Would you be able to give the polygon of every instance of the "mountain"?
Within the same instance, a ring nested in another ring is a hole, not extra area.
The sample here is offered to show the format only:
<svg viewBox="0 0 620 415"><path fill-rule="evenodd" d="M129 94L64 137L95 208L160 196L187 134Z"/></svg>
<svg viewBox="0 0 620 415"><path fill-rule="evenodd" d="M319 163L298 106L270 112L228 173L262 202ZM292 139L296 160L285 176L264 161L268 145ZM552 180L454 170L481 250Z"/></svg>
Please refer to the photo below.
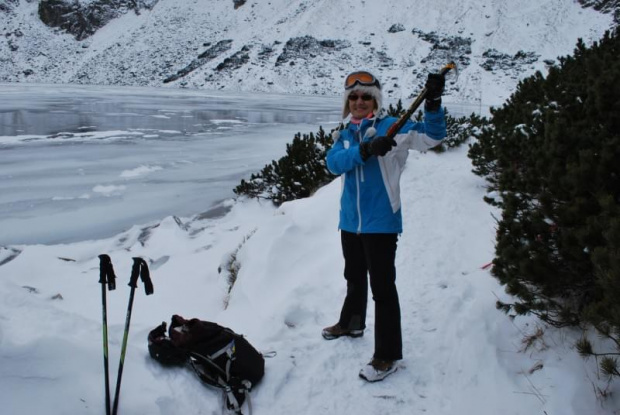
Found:
<svg viewBox="0 0 620 415"><path fill-rule="evenodd" d="M447 93L450 101L494 105L502 104L520 79L555 62L557 58L571 53L579 37L587 43L596 40L618 20L619 1L491 0L421 0L417 1L397 0L370 1L366 0L265 1L213 0L0 0L0 28L4 34L0 42L0 82L63 83L179 87L241 91L285 92L296 94L338 94L345 74L357 68L371 69L383 80L388 100L408 99L422 83L427 73L436 70L450 59L459 63L459 79L449 85Z"/></svg>

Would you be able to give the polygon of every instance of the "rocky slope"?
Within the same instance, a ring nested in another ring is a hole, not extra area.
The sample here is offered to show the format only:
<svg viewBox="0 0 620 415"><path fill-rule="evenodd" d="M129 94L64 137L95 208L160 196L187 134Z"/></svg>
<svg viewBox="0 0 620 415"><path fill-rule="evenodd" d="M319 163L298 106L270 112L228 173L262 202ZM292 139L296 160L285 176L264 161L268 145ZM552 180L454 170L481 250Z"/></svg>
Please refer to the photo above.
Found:
<svg viewBox="0 0 620 415"><path fill-rule="evenodd" d="M222 0L0 0L0 82L68 83L179 87L312 94L332 94L340 90L343 76L354 68L367 68L377 73L384 82L388 97L408 99L428 74L451 59L459 63L459 81L450 84L448 92L455 100L493 104L501 103L510 89L523 77L554 63L557 57L571 53L578 38L593 42L616 23L620 7L617 0L581 1L582 5L572 1L532 0L464 0L457 3L447 0L385 0L381 2L344 0L274 0L268 1Z"/></svg>

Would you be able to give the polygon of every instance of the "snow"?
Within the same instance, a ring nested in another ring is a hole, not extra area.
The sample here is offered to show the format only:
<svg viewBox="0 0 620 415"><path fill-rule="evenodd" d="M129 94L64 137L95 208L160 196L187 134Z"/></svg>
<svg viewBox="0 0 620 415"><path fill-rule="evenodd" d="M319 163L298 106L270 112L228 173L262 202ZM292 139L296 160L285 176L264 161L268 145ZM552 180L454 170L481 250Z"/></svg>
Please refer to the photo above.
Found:
<svg viewBox="0 0 620 415"><path fill-rule="evenodd" d="M373 349L373 307L369 307L368 328L363 338L324 341L320 329L336 322L345 291L337 223L340 182L334 181L309 198L275 207L264 201L227 199L228 214L217 218L191 214L144 220L135 207L175 201L164 194L131 202L132 228L109 237L84 240L80 225L115 212L108 204L135 184L174 169L180 160L144 161L114 165L114 180L102 180L68 193L48 185L59 176L49 175L46 198L59 205L75 199L97 205L92 211L36 219L36 228L54 229L75 222L71 243L0 244L0 400L3 414L104 414L101 302L98 254L110 254L118 277L117 289L107 295L112 393L124 330L132 257L148 260L155 288L153 296L145 296L141 285L136 293L123 376L119 414L221 414L221 394L204 386L189 369L165 369L147 355L147 332L175 314L215 321L245 335L260 351L278 353L266 361L266 376L252 391L253 414L260 414L605 415L620 415L620 385L608 382L598 373L595 360L583 360L573 348L582 333L546 327L533 317L510 318L494 308L496 300L511 301L487 268L494 255L495 219L500 213L484 203L485 181L474 175L464 147L441 154L412 152L402 180L404 231L399 240L396 265L403 324L404 357L397 372L381 383L369 384L358 378L359 369L370 360ZM273 93L333 96L339 92L344 74L361 67L375 71L387 86L385 104L408 98L437 61L422 62L433 53L431 45L412 33L412 29L471 39L471 62L447 88L445 101L452 112L458 102L464 113L486 113L489 106L502 105L520 80L538 70L545 72L545 62L571 53L579 36L587 43L597 40L612 23L612 16L581 8L576 1L539 0L387 1L288 1L250 2L234 11L232 1L160 0L153 10L122 16L82 43L36 20L37 1L21 1L10 14L1 14L0 82L29 83L31 90L1 85L0 114L19 105L36 110L55 94L37 83L53 83L59 89L82 96L70 83L147 86L150 91L127 87L113 90L140 104L135 112L110 106L103 111L136 118L143 109L155 110L149 117L159 128L93 128L92 124L81 124L78 131L63 129L55 137L28 122L22 131L0 134L0 152L14 146L42 147L55 143L100 143L110 162L113 143L171 137L184 131L163 128L171 120L186 116L185 106L153 104L155 94L167 99L180 86L199 97L188 106L219 96L221 89L237 96L230 107L239 110L249 91L265 93L261 105L279 111L284 96ZM305 35L351 42L346 54L323 55L276 68L275 62L288 39ZM274 125L261 131L291 138L278 121L250 109L244 121L220 117L209 121L222 136L262 121ZM484 52L492 49L511 56L522 50L541 55L535 63L516 70L483 70ZM162 79L183 68L213 43L233 38L232 49L178 81L163 85ZM215 71L217 64L250 44L250 62L236 71ZM38 184L2 176L27 202ZM227 266L234 259L240 271L229 294ZM203 177L195 168L179 173L179 179ZM17 219L3 222L2 233L20 227ZM314 107L306 102L288 110L307 112ZM274 53L261 59L263 45L274 47ZM402 24L406 31L387 33L391 25ZM392 61L386 66L377 57L382 52Z"/></svg>
<svg viewBox="0 0 620 415"><path fill-rule="evenodd" d="M92 37L79 41L58 29L49 28L36 19L38 2L22 0L0 25L5 39L0 39L0 82L53 83L75 83L105 85L134 85L207 90L248 91L324 95L334 95L340 89L345 75L360 68L369 69L385 81L387 98L409 100L428 72L438 70L448 59L467 60L468 64L462 65L458 87L450 84L446 92L456 102L472 102L483 106L502 105L520 79L536 70L546 71L544 63L572 53L579 37L587 44L599 39L613 24L613 15L582 7L577 1L539 0L439 0L325 1L292 0L249 1L235 10L232 0L161 0L150 10L142 10L139 15L131 11L105 25ZM345 42L351 46L339 51L305 50L297 57L280 65L276 64L289 40L303 36ZM480 66L487 60L482 54L491 49L512 56L521 51L539 55L536 62L508 69L487 71ZM210 47L223 40L232 40L230 48L177 81L166 84L162 81L187 66ZM455 38L471 41L471 53L443 51L413 30L446 39ZM217 69L226 59L243 50L249 60L237 68ZM390 34L389 27L400 23L405 30Z"/></svg>
<svg viewBox="0 0 620 415"><path fill-rule="evenodd" d="M266 376L252 391L253 414L373 414L392 413L471 414L618 414L618 385L610 386L611 398L597 398L596 387L605 390L606 382L597 376L595 361L584 361L574 350L575 332L554 330L527 316L513 320L495 309L496 299L509 300L486 266L493 257L495 211L481 200L485 192L484 180L472 174L465 147L441 154L412 152L402 180L404 226L397 252L397 281L401 302L405 354L396 373L381 383L369 384L358 378L358 371L373 355L373 307L369 307L369 326L363 338L326 341L320 335L322 327L335 323L345 291L337 225L340 184L338 178L309 198L286 203L279 208L253 200L230 200L231 212L221 218L169 217L147 226L137 226L112 238L59 245L17 245L0 248L0 386L0 397L6 414L101 414L104 410L101 305L98 254L110 254L117 274L117 290L108 293L110 368L113 390L125 322L132 257L148 260L156 293L145 297L141 284L136 291L120 398L120 413L148 414L219 414L222 408L221 393L202 385L190 369L162 367L148 356L146 337L150 330L174 314L218 322L242 334L261 352L276 351L276 357L266 359ZM228 294L228 265L233 255L240 269L232 291Z"/></svg>
<svg viewBox="0 0 620 415"><path fill-rule="evenodd" d="M130 170L124 170L120 175L120 177L125 178L132 178L142 176L163 169L161 166L148 166L142 165Z"/></svg>

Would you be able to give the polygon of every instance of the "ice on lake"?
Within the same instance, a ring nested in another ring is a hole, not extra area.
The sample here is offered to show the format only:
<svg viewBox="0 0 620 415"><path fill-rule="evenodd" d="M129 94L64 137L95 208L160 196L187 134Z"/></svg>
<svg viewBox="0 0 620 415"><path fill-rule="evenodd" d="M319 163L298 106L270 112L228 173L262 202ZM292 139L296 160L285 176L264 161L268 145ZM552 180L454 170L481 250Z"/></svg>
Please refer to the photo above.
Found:
<svg viewBox="0 0 620 415"><path fill-rule="evenodd" d="M219 210L223 201L234 196L233 189L241 179L259 171L266 164L283 156L295 133L317 132L320 125L327 130L339 121L341 99L336 97L281 95L123 87L3 84L0 88L0 245L64 243L112 236L134 225L143 224L172 215L183 217Z"/></svg>

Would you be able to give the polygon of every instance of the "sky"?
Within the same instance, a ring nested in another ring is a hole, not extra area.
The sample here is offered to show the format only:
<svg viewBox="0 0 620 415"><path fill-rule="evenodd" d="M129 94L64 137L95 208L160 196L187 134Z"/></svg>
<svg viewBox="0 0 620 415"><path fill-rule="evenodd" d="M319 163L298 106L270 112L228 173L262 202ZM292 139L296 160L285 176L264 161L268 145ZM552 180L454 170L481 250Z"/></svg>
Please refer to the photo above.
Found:
<svg viewBox="0 0 620 415"><path fill-rule="evenodd" d="M136 226L112 238L57 245L20 245L0 247L0 399L6 414L102 414L104 407L101 295L98 254L110 255L118 277L116 290L107 294L112 391L115 383L129 295L128 281L134 256L149 262L155 293L146 297L141 285L136 289L123 374L119 414L220 414L223 402L219 392L203 385L189 368L164 368L148 356L147 333L174 314L216 322L242 334L262 353L275 352L277 356L266 359L265 377L251 392L253 414L411 414L610 415L619 413L618 383L609 385L598 374L594 360L584 360L573 350L579 332L549 328L530 316L511 319L495 309L496 299L509 300L486 266L493 258L495 219L499 213L483 202L485 180L472 174L466 146L440 154L411 152L402 180L404 231L399 238L396 265L402 312L404 355L396 373L382 382L370 385L358 377L359 370L372 358L374 313L371 298L367 329L363 338L326 341L321 336L321 328L336 323L345 289L337 221L340 186L338 178L311 197L283 204L278 208L263 200L229 200L231 212L222 218L169 217L148 226ZM228 294L228 265L233 257L239 269L237 280Z"/></svg>

